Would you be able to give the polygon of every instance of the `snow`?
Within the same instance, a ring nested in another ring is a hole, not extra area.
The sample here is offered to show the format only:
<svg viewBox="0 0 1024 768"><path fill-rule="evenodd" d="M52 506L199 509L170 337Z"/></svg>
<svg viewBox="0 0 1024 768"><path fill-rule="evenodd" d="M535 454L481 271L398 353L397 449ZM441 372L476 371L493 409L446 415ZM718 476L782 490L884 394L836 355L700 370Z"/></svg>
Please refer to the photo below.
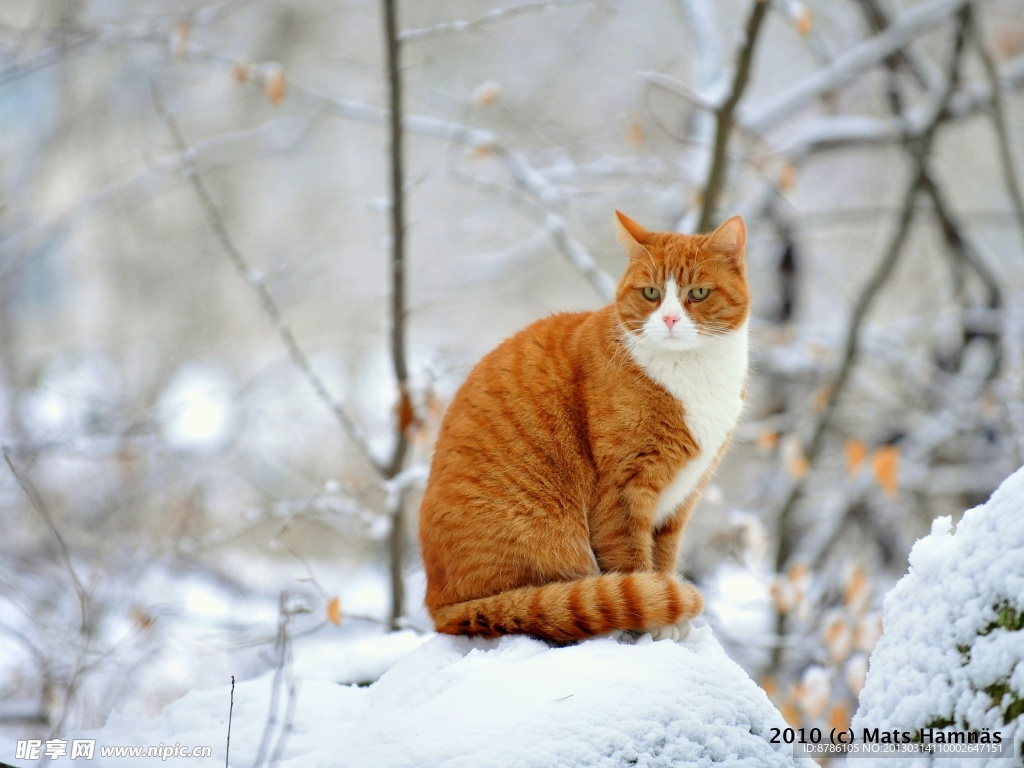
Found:
<svg viewBox="0 0 1024 768"><path fill-rule="evenodd" d="M935 519L930 534L916 543L910 555L910 571L887 596L884 603L884 632L870 659L867 677L853 725L855 734L874 727L913 733L939 721L954 722L946 731L1000 732L1004 742L1016 743L1019 757L1024 734L1024 716L1018 715L1004 724L1004 714L1014 697L1019 703L1024 697L1024 629L998 625L998 606L1009 606L1019 619L1024 608L1024 468L1006 480L987 503L965 513L955 530L949 517ZM981 759L976 756L962 760L964 765L1008 765L1006 758ZM985 689L1000 685L1010 687L996 702Z"/></svg>
<svg viewBox="0 0 1024 768"><path fill-rule="evenodd" d="M707 626L695 628L684 642L655 642L649 637L599 638L560 648L526 636L509 636L494 640L436 635L425 639L409 631L367 638L333 655L326 644L296 646L294 698L282 685L274 702L274 672L237 684L234 693L230 764L253 766L267 729L268 756L278 749L281 768L427 766L700 766L718 763L734 766L814 765L794 759L792 746L769 744L770 729L786 725L763 691L724 653ZM101 730L61 734L61 739L96 739L96 753L89 765L115 764L125 758L100 758L99 747L122 745L212 746L213 757L188 761L197 767L224 765L230 686L190 692L151 719L132 712L115 712ZM392 666L370 687L337 685L337 674L356 679L365 672L341 661L344 654L362 655L375 646L366 663ZM166 764L159 756L132 760L138 766ZM14 755L14 745L0 743L0 754ZM55 764L78 762L62 756ZM319 665L314 649L328 660ZM272 708L278 715L268 727Z"/></svg>

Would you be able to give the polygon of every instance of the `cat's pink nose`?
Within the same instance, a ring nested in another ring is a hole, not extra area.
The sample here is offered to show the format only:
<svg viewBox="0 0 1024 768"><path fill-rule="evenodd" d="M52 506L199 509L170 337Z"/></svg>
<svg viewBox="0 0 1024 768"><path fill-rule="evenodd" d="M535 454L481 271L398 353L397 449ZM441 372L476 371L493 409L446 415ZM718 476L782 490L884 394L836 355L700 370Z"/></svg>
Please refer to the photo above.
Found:
<svg viewBox="0 0 1024 768"><path fill-rule="evenodd" d="M663 319L670 331L679 320L681 315L675 314L663 314Z"/></svg>

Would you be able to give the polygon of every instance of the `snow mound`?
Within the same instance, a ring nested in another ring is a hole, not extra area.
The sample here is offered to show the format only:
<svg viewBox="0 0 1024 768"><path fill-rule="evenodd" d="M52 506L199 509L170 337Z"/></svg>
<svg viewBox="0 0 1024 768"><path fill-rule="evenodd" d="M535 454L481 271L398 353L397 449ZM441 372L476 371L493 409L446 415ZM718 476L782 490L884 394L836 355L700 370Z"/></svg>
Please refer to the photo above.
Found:
<svg viewBox="0 0 1024 768"><path fill-rule="evenodd" d="M770 744L771 728L785 728L785 722L760 688L725 654L707 627L700 627L683 642L598 638L562 648L525 636L506 636L495 641L438 635L403 656L378 681L367 687L345 686L309 677L315 670L303 668L292 703L276 702L279 713L292 709L290 719L278 716L273 744L286 731L277 764L283 768L445 767L656 766L784 766L814 763L795 759L792 746ZM64 738L96 738L97 752L90 765L104 765L98 748L105 745L212 745L213 757L188 760L194 767L224 765L230 688L189 693L152 719L116 712L101 730ZM231 765L253 766L267 724L273 686L273 673L236 685L230 749ZM134 766L167 765L158 758L132 760Z"/></svg>
<svg viewBox="0 0 1024 768"><path fill-rule="evenodd" d="M931 533L917 542L910 553L910 571L884 599L884 632L870 659L869 670L853 725L857 736L866 728L906 732L914 739L926 727L947 733L1000 733L1003 742L1014 744L1019 757L1024 739L1024 468L1005 481L987 503L967 512L953 533L950 517L935 519ZM976 756L963 759L964 765L979 766L987 763ZM1008 765L1006 758L989 758L991 766ZM942 765L956 765L943 759Z"/></svg>

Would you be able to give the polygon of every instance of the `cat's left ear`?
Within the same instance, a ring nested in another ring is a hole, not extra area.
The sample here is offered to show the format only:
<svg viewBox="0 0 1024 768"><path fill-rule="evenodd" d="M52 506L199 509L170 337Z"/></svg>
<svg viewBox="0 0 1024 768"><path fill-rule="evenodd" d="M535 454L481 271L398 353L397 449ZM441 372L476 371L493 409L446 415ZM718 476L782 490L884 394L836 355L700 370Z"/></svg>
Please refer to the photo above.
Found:
<svg viewBox="0 0 1024 768"><path fill-rule="evenodd" d="M702 249L730 262L736 269L743 269L745 249L746 235L744 222L740 216L733 216L717 228L703 243Z"/></svg>

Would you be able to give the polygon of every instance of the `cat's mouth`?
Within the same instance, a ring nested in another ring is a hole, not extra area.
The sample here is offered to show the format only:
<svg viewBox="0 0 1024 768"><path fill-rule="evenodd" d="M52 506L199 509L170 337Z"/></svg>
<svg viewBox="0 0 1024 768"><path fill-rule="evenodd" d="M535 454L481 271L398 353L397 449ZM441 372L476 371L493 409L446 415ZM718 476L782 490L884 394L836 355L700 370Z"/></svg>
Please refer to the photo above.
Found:
<svg viewBox="0 0 1024 768"><path fill-rule="evenodd" d="M694 349L702 345L704 341L700 334L688 329L684 332L680 332L674 329L667 329L657 333L648 333L644 336L666 350L681 351Z"/></svg>

